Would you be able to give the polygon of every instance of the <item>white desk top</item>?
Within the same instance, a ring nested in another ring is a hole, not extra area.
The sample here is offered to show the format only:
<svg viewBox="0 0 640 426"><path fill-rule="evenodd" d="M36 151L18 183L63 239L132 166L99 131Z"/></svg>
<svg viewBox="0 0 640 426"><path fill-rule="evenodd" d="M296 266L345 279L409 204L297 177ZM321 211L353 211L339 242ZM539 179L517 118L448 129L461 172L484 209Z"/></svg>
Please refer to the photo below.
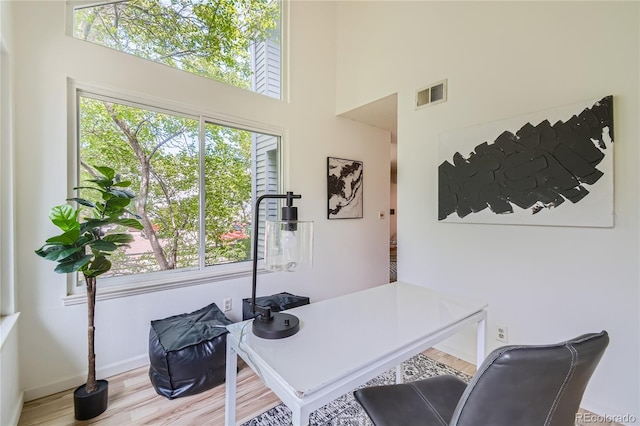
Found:
<svg viewBox="0 0 640 426"><path fill-rule="evenodd" d="M245 352L256 370L268 368L293 390L299 396L307 395L384 356L480 311L486 307L486 303L443 294L423 287L397 282L288 310L300 319L300 331L293 336L283 339L269 340L256 337L251 330L251 320L227 326L230 332L239 342L239 351Z"/></svg>

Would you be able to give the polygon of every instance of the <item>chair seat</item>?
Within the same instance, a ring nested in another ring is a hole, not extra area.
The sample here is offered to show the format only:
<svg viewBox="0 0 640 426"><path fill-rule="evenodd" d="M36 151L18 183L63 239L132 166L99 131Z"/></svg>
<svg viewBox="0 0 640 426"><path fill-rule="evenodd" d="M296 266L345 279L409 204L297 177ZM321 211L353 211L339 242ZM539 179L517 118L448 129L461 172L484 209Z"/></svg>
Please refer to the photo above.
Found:
<svg viewBox="0 0 640 426"><path fill-rule="evenodd" d="M397 385L378 386L360 389L354 392L354 396L363 407L373 422L377 426L445 426L449 424L457 404L467 386L465 382L453 376L446 375L434 377L409 383Z"/></svg>

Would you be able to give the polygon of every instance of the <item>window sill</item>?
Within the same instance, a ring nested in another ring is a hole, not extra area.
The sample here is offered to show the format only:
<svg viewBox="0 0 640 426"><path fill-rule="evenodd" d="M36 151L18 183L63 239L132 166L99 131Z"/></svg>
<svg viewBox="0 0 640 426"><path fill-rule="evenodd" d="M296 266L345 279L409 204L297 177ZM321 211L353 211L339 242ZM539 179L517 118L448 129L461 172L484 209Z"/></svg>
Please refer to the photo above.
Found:
<svg viewBox="0 0 640 426"><path fill-rule="evenodd" d="M117 285L108 285L100 286L100 278L98 282L96 297L96 301L113 299L174 289L222 281L247 277L251 276L252 270L251 262L246 262L231 268L224 268L224 270L215 272L207 271L204 272L200 271L193 273L186 272L173 274L168 274L171 276L154 277L149 279L141 277L142 281ZM64 305L69 306L83 304L87 303L85 287L79 288L74 293L70 294L63 298ZM259 266L258 274L267 272Z"/></svg>
<svg viewBox="0 0 640 426"><path fill-rule="evenodd" d="M7 341L10 334L17 324L18 316L19 318L20 312L0 317L0 352L6 340Z"/></svg>

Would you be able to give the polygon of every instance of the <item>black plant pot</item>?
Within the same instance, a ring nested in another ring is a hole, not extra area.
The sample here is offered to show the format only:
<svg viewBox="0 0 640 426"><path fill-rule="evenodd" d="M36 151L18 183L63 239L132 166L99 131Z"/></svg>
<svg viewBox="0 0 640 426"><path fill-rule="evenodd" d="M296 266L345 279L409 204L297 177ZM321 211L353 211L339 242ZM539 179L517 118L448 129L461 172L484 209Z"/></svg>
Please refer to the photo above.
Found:
<svg viewBox="0 0 640 426"><path fill-rule="evenodd" d="M108 401L108 380L97 380L97 388L94 392L88 393L86 391L86 384L79 387L74 391L74 402L75 418L78 420L86 420L94 418L101 414L107 409Z"/></svg>

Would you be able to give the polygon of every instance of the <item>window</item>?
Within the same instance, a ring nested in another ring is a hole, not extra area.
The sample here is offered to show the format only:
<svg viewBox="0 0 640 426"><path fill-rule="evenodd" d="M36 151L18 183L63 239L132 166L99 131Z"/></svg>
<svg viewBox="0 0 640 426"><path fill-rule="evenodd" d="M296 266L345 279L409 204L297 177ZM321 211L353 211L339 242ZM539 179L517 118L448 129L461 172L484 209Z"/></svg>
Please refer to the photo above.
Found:
<svg viewBox="0 0 640 426"><path fill-rule="evenodd" d="M207 117L146 106L122 99L78 90L77 98L79 177L80 184L93 176L93 166L107 165L132 183L131 188L136 195L129 209L139 215L144 226L143 231L130 231L135 237L129 248L113 252L111 271L101 277L118 284L136 279L135 275L144 274L158 275L183 271L201 271L250 259L252 201L257 193L277 190L279 181L279 135L217 122ZM82 197L91 199L93 194L80 192ZM182 279L172 274L173 281Z"/></svg>
<svg viewBox="0 0 640 426"><path fill-rule="evenodd" d="M281 95L281 2L276 0L125 0L93 3L74 2L70 8L72 26L68 31L73 37L101 45L170 66L188 72L280 99Z"/></svg>

